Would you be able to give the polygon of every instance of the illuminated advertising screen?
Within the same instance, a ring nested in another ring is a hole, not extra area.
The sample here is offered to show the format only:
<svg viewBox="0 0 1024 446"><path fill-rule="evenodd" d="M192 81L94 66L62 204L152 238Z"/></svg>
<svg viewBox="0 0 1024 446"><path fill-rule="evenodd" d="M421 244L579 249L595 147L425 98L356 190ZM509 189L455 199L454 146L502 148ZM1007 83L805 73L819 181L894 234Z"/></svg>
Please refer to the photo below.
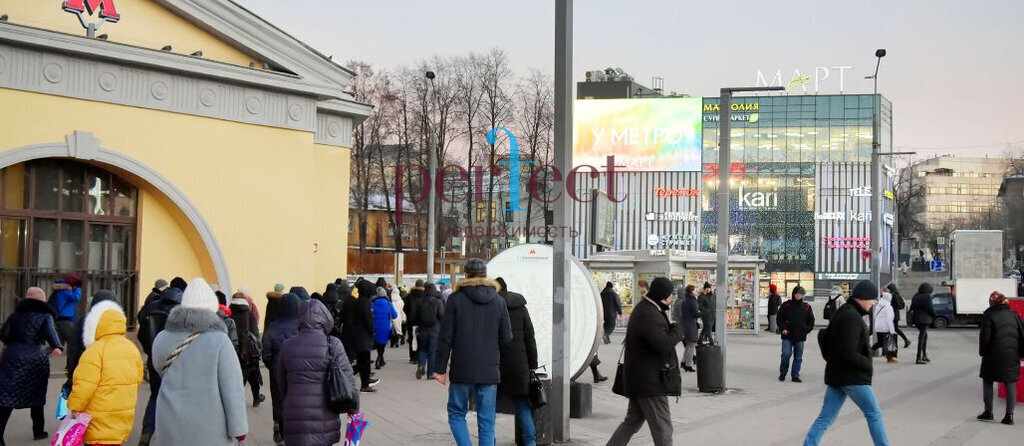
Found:
<svg viewBox="0 0 1024 446"><path fill-rule="evenodd" d="M574 165L607 166L607 156L614 155L617 168L626 171L701 171L702 137L702 98L653 98L648 99L604 99L576 100L574 111Z"/></svg>

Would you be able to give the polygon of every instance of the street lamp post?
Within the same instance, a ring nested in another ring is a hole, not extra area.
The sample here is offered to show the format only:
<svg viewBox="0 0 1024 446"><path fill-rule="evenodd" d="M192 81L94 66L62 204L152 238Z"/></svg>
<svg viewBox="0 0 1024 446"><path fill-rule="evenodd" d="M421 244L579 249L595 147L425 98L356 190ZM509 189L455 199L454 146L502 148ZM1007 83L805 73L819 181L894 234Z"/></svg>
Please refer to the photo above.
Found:
<svg viewBox="0 0 1024 446"><path fill-rule="evenodd" d="M565 230L572 225L571 200L564 194L560 194L554 203L554 228L562 227L561 236L555 236L553 241L552 318L552 390L549 402L554 442L567 442L570 438L570 381L573 371L569 367L570 330L571 308L568 301L572 288L570 277L571 267L571 256L570 241ZM573 57L573 0L556 0L555 13L554 140L553 166L560 172L569 172L573 163L572 143L573 101L572 67Z"/></svg>
<svg viewBox="0 0 1024 446"><path fill-rule="evenodd" d="M434 279L434 264L436 244L436 193L430 193L428 198L427 245L427 257L426 274L428 283L433 283ZM434 179L437 168L436 149L437 145L436 136L433 130L430 126L430 118L429 113L425 120L427 125L429 169L430 179ZM429 80L428 103L428 112L430 109L430 104L433 100L436 94L436 87L434 83L435 75L434 71L426 71L425 76Z"/></svg>
<svg viewBox="0 0 1024 446"><path fill-rule="evenodd" d="M730 189L729 184L731 147L730 142L731 106L733 94L737 92L781 91L786 89L780 86L771 87L744 87L722 88L720 97L719 142L719 177L717 207L718 226L717 231L717 263L715 333L722 352L722 366L718 370L722 371L721 384L725 388L726 336L726 307L728 300L728 258L730 250L729 242L730 202Z"/></svg>
<svg viewBox="0 0 1024 446"><path fill-rule="evenodd" d="M874 80L873 107L872 152L870 172L872 185L871 204L871 240L870 244L871 250L871 281L880 289L884 286L881 282L882 238L884 224L883 207L883 188L881 184L880 149L880 139L879 135L881 106L878 91L878 72L881 60L886 54L886 49L877 49L875 55L877 59L874 75L869 77Z"/></svg>

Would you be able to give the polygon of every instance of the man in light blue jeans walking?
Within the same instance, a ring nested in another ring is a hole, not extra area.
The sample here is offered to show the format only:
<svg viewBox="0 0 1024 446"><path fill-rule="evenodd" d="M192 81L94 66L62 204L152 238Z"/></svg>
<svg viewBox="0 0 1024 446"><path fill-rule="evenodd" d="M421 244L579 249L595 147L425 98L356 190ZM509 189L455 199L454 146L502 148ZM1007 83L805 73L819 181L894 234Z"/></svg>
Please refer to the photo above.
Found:
<svg viewBox="0 0 1024 446"><path fill-rule="evenodd" d="M856 286L849 301L838 309L830 321L829 327L819 335L819 340L826 363L825 378L826 389L822 410L805 437L804 446L819 446L826 431L835 421L847 397L853 400L865 416L874 446L889 446L884 424L884 418L872 388L873 367L869 331L862 317L870 314L872 308L879 298L877 286L865 280Z"/></svg>
<svg viewBox="0 0 1024 446"><path fill-rule="evenodd" d="M479 442L479 446L493 446L495 442L495 426L497 385L500 381L500 348L512 341L510 318L505 302L498 294L500 284L486 278L486 265L481 259L474 258L467 260L464 270L468 278L457 284L454 292L446 302L433 369L434 379L443 385L448 384L447 371L451 374L448 407L448 421L457 446L472 446L466 422L470 395L475 396Z"/></svg>

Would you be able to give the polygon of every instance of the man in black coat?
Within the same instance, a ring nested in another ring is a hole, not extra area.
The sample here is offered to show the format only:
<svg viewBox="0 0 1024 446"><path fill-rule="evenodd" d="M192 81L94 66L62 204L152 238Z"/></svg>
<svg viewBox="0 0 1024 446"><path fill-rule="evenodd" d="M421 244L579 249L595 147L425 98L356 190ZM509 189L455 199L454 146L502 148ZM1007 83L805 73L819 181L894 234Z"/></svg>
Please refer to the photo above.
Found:
<svg viewBox="0 0 1024 446"><path fill-rule="evenodd" d="M809 304L803 301L805 290L802 286L796 286L792 293L792 298L781 305L778 314L778 321L781 328L782 348L779 381L784 381L787 373L790 368L790 360L792 357L792 382L802 382L800 375L804 347L807 336L814 328L815 318L812 310Z"/></svg>
<svg viewBox="0 0 1024 446"><path fill-rule="evenodd" d="M681 366L686 372L695 372L693 359L694 359L696 345L698 338L698 321L700 317L699 305L694 294L696 288L692 285L687 285L684 290L679 290L679 295L672 306L672 310L673 320L679 324L683 335L684 351L684 357Z"/></svg>
<svg viewBox="0 0 1024 446"><path fill-rule="evenodd" d="M501 347L501 382L498 389L499 396L511 398L515 405L519 418L523 443L527 445L536 444L536 431L529 396L531 374L538 368L538 355L534 329L525 297L521 294L508 291L506 282L500 277L496 280L501 287L499 293L505 300L510 320L512 341Z"/></svg>
<svg viewBox="0 0 1024 446"><path fill-rule="evenodd" d="M615 291L614 286L611 282L607 282L605 288L600 294L603 309L604 321L604 335L603 339L605 344L611 344L610 335L614 332L617 318L623 314L621 305L621 301L618 295Z"/></svg>
<svg viewBox="0 0 1024 446"><path fill-rule="evenodd" d="M883 416L872 388L873 371L870 332L863 317L869 315L879 296L877 285L863 280L854 289L850 300L838 309L831 319L828 328L819 333L819 339L826 362L824 381L827 387L821 412L808 432L803 444L815 446L819 444L826 430L834 423L847 397L853 400L865 416L874 445L888 445Z"/></svg>
<svg viewBox="0 0 1024 446"><path fill-rule="evenodd" d="M776 284L769 284L768 309L768 322L769 322L767 330L773 333L778 333L778 324L777 317L779 309L781 305L781 297L778 293Z"/></svg>
<svg viewBox="0 0 1024 446"><path fill-rule="evenodd" d="M919 286L918 292L912 299L910 310L910 320L919 331L918 346L916 364L925 364L930 363L927 352L928 329L935 320L936 316L932 300L933 287L928 283L924 283Z"/></svg>
<svg viewBox="0 0 1024 446"><path fill-rule="evenodd" d="M143 307L140 312L138 324L139 324L138 339L147 358L147 366L149 378L150 396L144 414L141 433L140 445L148 445L155 430L155 415L157 400L162 381L161 377L152 364L151 352L152 344L156 337L163 329L171 311L181 303L183 292L172 281L172 285L164 290L159 299Z"/></svg>
<svg viewBox="0 0 1024 446"><path fill-rule="evenodd" d="M372 311L371 302L377 287L371 282L365 280L355 283L359 298L350 298L344 306L342 312L345 321L342 332L342 340L348 356L356 358L356 366L355 371L360 374L361 387L360 392L371 393L376 391L373 387L379 383L379 378L371 378L371 354L374 342L374 321Z"/></svg>
<svg viewBox="0 0 1024 446"><path fill-rule="evenodd" d="M683 334L677 325L670 323L668 314L674 290L674 284L667 278L659 277L651 282L647 295L635 306L628 323L624 347L622 390L629 400L626 417L607 442L608 446L625 446L646 420L649 426L654 444L658 446L671 445L673 429L667 395L680 395L678 369L674 367L679 361L674 347L682 340Z"/></svg>
<svg viewBox="0 0 1024 446"><path fill-rule="evenodd" d="M403 300L403 311L405 314L405 322L407 326L407 339L409 354L409 361L414 364L418 364L418 353L414 342L417 338L415 332L418 325L418 321L416 309L424 295L424 282L421 278L415 282L415 286L411 289Z"/></svg>
<svg viewBox="0 0 1024 446"><path fill-rule="evenodd" d="M989 297L990 307L984 312L979 339L979 353L982 357L980 376L983 380L983 396L985 410L977 419L989 421L993 420L993 386L995 382L1004 383L1007 391L1006 400L1006 409L1002 424L1014 425L1013 415L1016 398L1016 384L1019 380L1021 371L1020 358L1024 356L1024 324L1016 313L1010 309L1008 300L1002 293L994 292Z"/></svg>
<svg viewBox="0 0 1024 446"><path fill-rule="evenodd" d="M433 284L426 284L422 289L421 295L412 301L413 313L416 321L417 343L417 366L416 377L420 379L434 369L436 362L436 354L441 325L445 312L445 305ZM433 379L433 375L429 375L428 379Z"/></svg>
<svg viewBox="0 0 1024 446"><path fill-rule="evenodd" d="M448 403L448 418L450 427L457 444L471 444L465 418L469 408L468 404L471 394L475 396L480 445L494 445L494 432L497 386L500 381L500 347L512 341L510 321L505 302L498 294L499 284L486 278L486 265L481 259L473 258L467 261L464 269L467 279L457 284L455 292L449 296L441 328L433 378L443 385L448 384L448 373L449 361L451 378Z"/></svg>
<svg viewBox="0 0 1024 446"><path fill-rule="evenodd" d="M705 340L711 340L713 336L716 315L717 299L709 282L704 282L702 289L702 293L698 298L699 308L703 327L700 335L700 339Z"/></svg>

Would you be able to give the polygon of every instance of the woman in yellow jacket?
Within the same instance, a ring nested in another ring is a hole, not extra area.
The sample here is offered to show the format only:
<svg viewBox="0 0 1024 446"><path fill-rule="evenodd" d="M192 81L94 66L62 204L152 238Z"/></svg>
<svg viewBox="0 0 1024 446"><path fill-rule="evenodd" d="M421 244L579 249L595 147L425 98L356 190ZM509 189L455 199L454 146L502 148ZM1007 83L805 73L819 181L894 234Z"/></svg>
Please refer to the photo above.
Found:
<svg viewBox="0 0 1024 446"><path fill-rule="evenodd" d="M74 374L72 392L68 400L68 407L76 417L78 413L86 413L92 417L85 435L85 443L89 445L123 445L128 439L133 427L138 388L143 379L143 363L138 348L123 336L126 331L126 318L122 308L114 301L104 301L92 306L84 322L83 339L86 349Z"/></svg>

